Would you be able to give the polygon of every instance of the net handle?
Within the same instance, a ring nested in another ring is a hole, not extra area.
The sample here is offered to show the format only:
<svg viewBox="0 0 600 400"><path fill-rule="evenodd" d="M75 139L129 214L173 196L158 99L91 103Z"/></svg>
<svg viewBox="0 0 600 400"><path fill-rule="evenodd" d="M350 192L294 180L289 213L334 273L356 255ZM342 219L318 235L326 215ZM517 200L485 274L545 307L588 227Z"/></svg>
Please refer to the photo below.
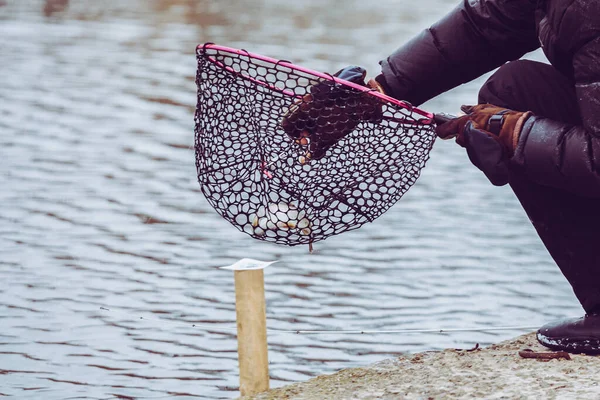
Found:
<svg viewBox="0 0 600 400"><path fill-rule="evenodd" d="M241 55L282 66L308 74L314 75L320 78L332 81L339 84L344 85L376 97L422 116L426 119L419 122L426 124L430 124L434 122L434 114L420 109L405 101L399 100L364 86L348 81L320 72L296 65L284 60L279 60L269 57L249 52L243 49L239 49L213 44L215 43L207 43L197 46L196 50L198 54L203 53L208 49L229 52L234 54Z"/></svg>

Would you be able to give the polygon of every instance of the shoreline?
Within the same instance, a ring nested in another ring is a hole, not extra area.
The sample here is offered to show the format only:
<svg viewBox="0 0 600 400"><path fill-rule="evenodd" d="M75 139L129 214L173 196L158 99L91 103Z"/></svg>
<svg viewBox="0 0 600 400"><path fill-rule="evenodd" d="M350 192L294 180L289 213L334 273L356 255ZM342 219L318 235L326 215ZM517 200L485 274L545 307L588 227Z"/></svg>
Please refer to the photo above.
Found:
<svg viewBox="0 0 600 400"><path fill-rule="evenodd" d="M340 399L411 399L498 398L591 399L600 399L600 356L572 355L570 360L562 359L545 360L520 357L519 350L530 349L537 352L549 352L535 340L535 332L524 335L483 348L464 350L450 349L409 354L381 361L364 367L344 369L334 374L318 376L309 380L270 390L254 396L240 397L245 400L301 399L305 400Z"/></svg>

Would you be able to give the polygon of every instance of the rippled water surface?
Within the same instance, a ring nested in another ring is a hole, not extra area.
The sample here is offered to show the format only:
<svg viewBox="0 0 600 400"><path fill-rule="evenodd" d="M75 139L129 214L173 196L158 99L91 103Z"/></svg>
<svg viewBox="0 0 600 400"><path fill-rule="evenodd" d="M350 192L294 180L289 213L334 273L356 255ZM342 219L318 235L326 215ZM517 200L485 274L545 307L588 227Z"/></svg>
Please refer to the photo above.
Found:
<svg viewBox="0 0 600 400"><path fill-rule="evenodd" d="M170 398L176 395L227 399L238 395L236 333L219 328L236 326L232 273L215 268L246 257L281 261L266 270L267 324L274 329L408 329L537 324L581 311L572 292L544 249L510 190L491 186L454 143L436 143L432 157L419 182L394 208L372 224L317 244L315 255L306 248L287 248L252 240L221 219L202 197L196 179L193 146L195 44L210 41L294 61L318 70L333 71L347 64L362 64L375 74L378 60L454 6L452 0L394 1L282 1L132 0L114 1L72 0L0 0L0 325L0 394L27 399L98 398ZM489 333L318 335L270 334L269 339L271 386L278 386L347 367L364 365L399 353L487 344L515 336L520 330ZM455 111L460 104L475 101L478 82L454 90L424 106L433 111Z"/></svg>

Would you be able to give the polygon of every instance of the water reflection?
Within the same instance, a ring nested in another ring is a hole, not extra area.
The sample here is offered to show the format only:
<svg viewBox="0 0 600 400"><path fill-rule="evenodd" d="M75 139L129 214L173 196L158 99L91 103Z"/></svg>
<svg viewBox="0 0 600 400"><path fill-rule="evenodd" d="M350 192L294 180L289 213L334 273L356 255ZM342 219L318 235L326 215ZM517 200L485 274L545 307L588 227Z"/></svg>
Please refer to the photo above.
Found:
<svg viewBox="0 0 600 400"><path fill-rule="evenodd" d="M69 0L46 0L46 1L43 8L43 12L44 16L48 17L53 15L54 14L62 12L66 10L68 6L69 2Z"/></svg>
<svg viewBox="0 0 600 400"><path fill-rule="evenodd" d="M470 167L462 150L449 143L438 143L419 183L391 210L373 224L318 244L314 256L304 248L285 248L254 241L221 220L200 195L194 165L193 132L195 44L211 41L291 60L328 72L356 62L375 72L379 59L454 5L452 0L429 0L418 3L386 0L377 3L321 1L288 2L281 0L248 1L128 0L120 2L13 0L0 7L0 59L4 79L0 89L0 252L0 319L0 393L21 398L63 399L66 395L93 398L117 396L139 398L193 395L203 398L232 398L238 393L235 334L215 327L235 327L233 277L215 268L248 256L281 261L266 272L269 327L283 329L396 329L529 324L579 312L579 308L561 274L554 268L510 191L491 187L476 169ZM327 336L274 335L269 337L272 386L348 367L366 364L398 353L495 342L518 332L481 333ZM476 84L460 88L426 106L435 111L451 111L475 98ZM213 330L197 329L192 324L215 326Z"/></svg>

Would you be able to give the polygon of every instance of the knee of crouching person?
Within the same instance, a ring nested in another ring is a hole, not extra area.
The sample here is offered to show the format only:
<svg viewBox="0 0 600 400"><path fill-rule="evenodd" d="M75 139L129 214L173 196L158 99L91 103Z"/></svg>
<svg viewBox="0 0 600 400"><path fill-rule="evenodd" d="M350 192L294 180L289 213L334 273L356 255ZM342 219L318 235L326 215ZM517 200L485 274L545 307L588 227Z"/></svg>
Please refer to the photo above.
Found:
<svg viewBox="0 0 600 400"><path fill-rule="evenodd" d="M518 90L513 90L519 87L520 81L527 78L529 70L535 69L536 62L529 60L518 60L511 61L499 67L488 79L481 87L478 96L478 104L493 104L500 107L509 108L514 108L515 103L519 104L518 94Z"/></svg>

